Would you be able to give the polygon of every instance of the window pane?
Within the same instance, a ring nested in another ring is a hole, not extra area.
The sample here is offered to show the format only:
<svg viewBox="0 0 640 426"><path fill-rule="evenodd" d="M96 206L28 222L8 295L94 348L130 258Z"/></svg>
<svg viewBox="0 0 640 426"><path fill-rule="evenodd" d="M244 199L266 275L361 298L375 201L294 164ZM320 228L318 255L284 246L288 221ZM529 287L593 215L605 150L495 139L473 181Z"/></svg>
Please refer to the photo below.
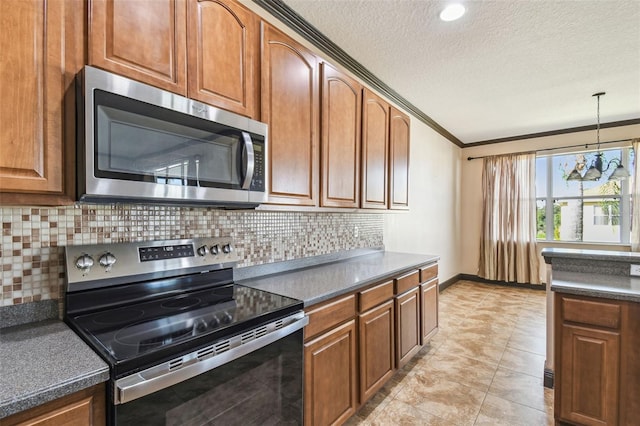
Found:
<svg viewBox="0 0 640 426"><path fill-rule="evenodd" d="M546 200L542 199L538 199L536 203L537 219L536 238L542 240L546 240Z"/></svg>
<svg viewBox="0 0 640 426"><path fill-rule="evenodd" d="M628 170L630 174L629 183L629 188L633 188L634 182L634 175L633 171L635 170L635 161L636 163L635 153L633 149L629 149L629 155L630 159L628 163L629 166L627 170ZM631 194L631 190L629 190L630 195ZM625 167L627 167L626 164Z"/></svg>
<svg viewBox="0 0 640 426"><path fill-rule="evenodd" d="M617 165L616 163L609 164L614 157L619 160L622 153L620 149L606 150L602 152L603 171L603 177L597 181L566 181L566 177L575 169L583 175L596 161L596 152L560 155L553 157L553 196L558 197L593 195L616 195L620 194L620 184L613 185L607 181L608 175L614 170Z"/></svg>
<svg viewBox="0 0 640 426"><path fill-rule="evenodd" d="M536 197L547 197L547 161L551 157L537 157L536 160Z"/></svg>
<svg viewBox="0 0 640 426"><path fill-rule="evenodd" d="M620 243L620 199L614 198L599 198L601 199L555 200L554 205L554 239L566 241L605 242Z"/></svg>

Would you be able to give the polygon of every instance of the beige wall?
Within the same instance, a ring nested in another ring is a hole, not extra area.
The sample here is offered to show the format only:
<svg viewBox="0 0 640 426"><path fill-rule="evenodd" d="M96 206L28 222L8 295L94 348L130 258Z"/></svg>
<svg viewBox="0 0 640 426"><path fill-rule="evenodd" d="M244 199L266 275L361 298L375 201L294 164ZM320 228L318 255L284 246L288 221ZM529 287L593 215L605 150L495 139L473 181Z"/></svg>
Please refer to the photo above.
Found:
<svg viewBox="0 0 640 426"><path fill-rule="evenodd" d="M385 214L384 227L384 243L387 250L437 255L441 257L439 268L439 277L442 282L460 273L461 267L460 247L459 243L461 239L460 228L461 207L460 203L461 149L456 146L413 117L411 123L410 175L410 212Z"/></svg>
<svg viewBox="0 0 640 426"><path fill-rule="evenodd" d="M466 158L470 156L482 156L566 146L587 143L593 143L595 139L595 131L588 131L554 136L466 148L462 150L462 167L461 222L462 226L461 253L462 262L460 272L466 274L477 274L481 220L482 194L481 182L482 174L482 160L467 161ZM601 141L607 141L625 139L640 136L640 124L601 130ZM568 247L588 249L613 250L620 250L629 251L628 247L617 245L600 245L572 243L560 243L546 242L539 247Z"/></svg>
<svg viewBox="0 0 640 426"><path fill-rule="evenodd" d="M410 188L410 211L399 213L384 213L384 245L387 250L425 254L440 255L439 275L442 282L460 273L460 185L461 149L456 146L414 117L411 117ZM277 27L344 72L351 74L293 31L252 2L243 2L249 8Z"/></svg>

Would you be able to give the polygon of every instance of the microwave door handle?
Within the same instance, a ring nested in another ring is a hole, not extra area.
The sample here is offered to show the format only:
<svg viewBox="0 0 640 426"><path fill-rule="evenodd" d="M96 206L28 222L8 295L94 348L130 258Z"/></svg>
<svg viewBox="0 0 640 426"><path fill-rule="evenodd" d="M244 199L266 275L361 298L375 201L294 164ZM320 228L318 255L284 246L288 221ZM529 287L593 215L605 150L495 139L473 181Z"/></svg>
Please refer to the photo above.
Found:
<svg viewBox="0 0 640 426"><path fill-rule="evenodd" d="M193 159L195 166L195 170L196 186L200 188L200 164L201 156L199 155L195 155Z"/></svg>
<svg viewBox="0 0 640 426"><path fill-rule="evenodd" d="M242 153L243 161L243 168L245 173L241 188L244 190L248 190L252 181L254 173L254 162L255 160L253 143L250 134L246 132L242 132L243 142L243 149Z"/></svg>

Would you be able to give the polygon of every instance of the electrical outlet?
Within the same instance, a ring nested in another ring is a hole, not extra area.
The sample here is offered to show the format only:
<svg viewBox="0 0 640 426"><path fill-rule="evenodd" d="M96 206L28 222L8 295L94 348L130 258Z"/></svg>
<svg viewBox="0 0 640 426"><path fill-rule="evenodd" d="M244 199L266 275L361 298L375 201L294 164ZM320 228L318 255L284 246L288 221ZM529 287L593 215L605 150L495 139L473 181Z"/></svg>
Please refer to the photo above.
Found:
<svg viewBox="0 0 640 426"><path fill-rule="evenodd" d="M630 266L630 275L633 276L640 276L640 265L636 265L632 264Z"/></svg>

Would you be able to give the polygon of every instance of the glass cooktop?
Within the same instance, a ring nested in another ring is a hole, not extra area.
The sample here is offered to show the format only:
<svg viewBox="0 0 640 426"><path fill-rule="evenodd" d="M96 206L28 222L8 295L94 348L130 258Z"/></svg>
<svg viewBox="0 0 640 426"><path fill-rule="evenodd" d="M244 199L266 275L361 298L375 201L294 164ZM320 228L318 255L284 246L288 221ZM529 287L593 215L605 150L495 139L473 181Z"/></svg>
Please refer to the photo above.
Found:
<svg viewBox="0 0 640 426"><path fill-rule="evenodd" d="M290 308L303 309L300 301L275 294L235 284L228 284L223 286L166 297L159 299L75 316L68 318L81 332L99 346L99 351L115 362L143 356L148 353L198 340L202 337L210 337L209 342L235 334L240 327L244 329L278 317L284 311L290 312Z"/></svg>

